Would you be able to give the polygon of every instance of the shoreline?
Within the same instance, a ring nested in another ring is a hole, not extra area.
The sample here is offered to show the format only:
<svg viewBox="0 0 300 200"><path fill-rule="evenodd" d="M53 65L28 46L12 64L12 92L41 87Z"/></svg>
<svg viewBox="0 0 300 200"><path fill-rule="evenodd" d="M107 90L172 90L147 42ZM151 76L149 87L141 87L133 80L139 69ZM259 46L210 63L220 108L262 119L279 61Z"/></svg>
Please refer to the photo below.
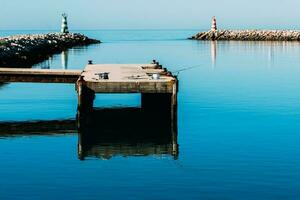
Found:
<svg viewBox="0 0 300 200"><path fill-rule="evenodd" d="M193 36L187 39L194 40L208 40L241 41L300 41L300 30L246 30L216 30L214 31L210 30L212 31L200 32Z"/></svg>
<svg viewBox="0 0 300 200"><path fill-rule="evenodd" d="M0 67L30 67L35 64L43 61L54 54L59 53L70 48L77 46L84 46L92 44L98 44L102 42L96 39L92 39L84 35L77 33L49 33L47 34L37 34L19 35L4 37L0 38Z"/></svg>

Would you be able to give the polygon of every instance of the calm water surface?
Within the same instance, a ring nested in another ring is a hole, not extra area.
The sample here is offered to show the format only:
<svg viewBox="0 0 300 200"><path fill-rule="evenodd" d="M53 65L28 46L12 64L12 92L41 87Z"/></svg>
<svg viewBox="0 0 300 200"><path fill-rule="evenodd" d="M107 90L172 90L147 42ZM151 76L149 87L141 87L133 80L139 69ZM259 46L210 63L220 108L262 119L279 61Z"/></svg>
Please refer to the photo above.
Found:
<svg viewBox="0 0 300 200"><path fill-rule="evenodd" d="M180 84L178 102L178 151L175 157L167 148L169 138L143 136L150 133L148 127L119 127L120 121L110 124L111 128L109 133L94 140L88 147L84 159L80 159L80 140L73 122L76 115L76 93L73 85L55 84L6 84L0 86L0 199L193 199L300 199L300 62L300 43L268 42L201 42L184 40L198 30L131 30L104 30L100 31L80 31L90 36L102 40L103 44L74 48L60 54L55 55L45 62L35 65L34 68L67 69L82 69L90 58L96 63L148 63L155 58L171 71L175 72L184 68L195 67L179 73ZM140 95L97 95L95 107L138 107L140 103ZM124 118L138 120L133 109L124 114ZM0 33L2 36L20 33L39 31L9 31ZM154 136L162 134L159 126L157 131L153 131ZM114 134L115 141L110 138L110 134Z"/></svg>

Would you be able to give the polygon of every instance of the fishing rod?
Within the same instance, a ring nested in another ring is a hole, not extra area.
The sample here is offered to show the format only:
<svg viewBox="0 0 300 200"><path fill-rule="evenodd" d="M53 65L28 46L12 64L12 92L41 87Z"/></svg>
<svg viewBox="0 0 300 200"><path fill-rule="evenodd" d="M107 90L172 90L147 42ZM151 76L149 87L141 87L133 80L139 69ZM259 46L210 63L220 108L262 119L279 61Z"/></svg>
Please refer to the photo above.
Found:
<svg viewBox="0 0 300 200"><path fill-rule="evenodd" d="M187 71L192 69L201 67L203 65L195 65L193 66L181 68L177 70L173 71L171 71L172 74L176 74L176 76L178 76L180 72ZM155 64L160 65L158 64L160 63L155 60L154 59L152 63Z"/></svg>

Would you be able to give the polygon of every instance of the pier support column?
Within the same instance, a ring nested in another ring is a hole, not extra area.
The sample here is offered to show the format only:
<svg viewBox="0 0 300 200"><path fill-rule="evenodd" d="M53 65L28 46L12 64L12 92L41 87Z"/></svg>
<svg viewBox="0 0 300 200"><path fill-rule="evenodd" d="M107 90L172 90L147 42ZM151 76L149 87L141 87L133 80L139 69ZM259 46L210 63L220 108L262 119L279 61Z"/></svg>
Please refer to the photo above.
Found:
<svg viewBox="0 0 300 200"><path fill-rule="evenodd" d="M179 150L177 138L178 138L177 115L177 92L178 84L177 79L173 85L173 89L172 93L142 93L141 97L141 101L142 109L148 117L149 121L154 123L150 123L151 126L163 127L167 125L170 129L172 146L172 154L174 157L174 159L178 159Z"/></svg>
<svg viewBox="0 0 300 200"><path fill-rule="evenodd" d="M171 123L172 141L172 148L174 159L177 160L178 158L179 153L178 150L178 140L177 142L178 135L177 116L177 109L178 111L177 103L178 99L177 101L178 85L178 81L176 77L176 80L174 84L173 85L173 90L171 98Z"/></svg>
<svg viewBox="0 0 300 200"><path fill-rule="evenodd" d="M78 128L80 128L83 124L83 126L89 122L89 119L93 111L93 102L95 98L95 92L87 87L85 82L82 76L81 75L76 84L76 86L78 97L78 110L77 114Z"/></svg>
<svg viewBox="0 0 300 200"><path fill-rule="evenodd" d="M177 129L177 83L174 83L173 93L142 93L141 98L141 100L142 110L153 117L153 119L162 123L168 123L170 124L172 129Z"/></svg>
<svg viewBox="0 0 300 200"><path fill-rule="evenodd" d="M177 105L177 101L178 85L178 81L176 77L176 80L173 85L173 89L171 99L171 126L173 130L177 129L177 109L178 111ZM177 136L176 137L177 139Z"/></svg>
<svg viewBox="0 0 300 200"><path fill-rule="evenodd" d="M172 94L170 93L142 93L141 97L141 101L142 109L146 112L155 114L156 113L157 113L157 117L164 117L171 112L171 108Z"/></svg>

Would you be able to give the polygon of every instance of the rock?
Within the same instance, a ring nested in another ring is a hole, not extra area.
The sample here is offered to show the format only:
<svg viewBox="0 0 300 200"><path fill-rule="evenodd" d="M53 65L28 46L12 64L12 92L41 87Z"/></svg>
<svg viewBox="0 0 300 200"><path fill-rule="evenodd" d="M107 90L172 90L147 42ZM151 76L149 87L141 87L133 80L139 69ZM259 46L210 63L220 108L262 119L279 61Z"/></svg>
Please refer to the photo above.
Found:
<svg viewBox="0 0 300 200"><path fill-rule="evenodd" d="M31 66L36 63L40 62L48 58L48 56L62 51L75 46L80 46L98 43L101 41L92 39L85 36L81 34L75 33L70 33L66 34L60 33L47 33L49 34L26 35L19 35L0 38L0 67L24 67Z"/></svg>
<svg viewBox="0 0 300 200"><path fill-rule="evenodd" d="M233 40L252 41L300 41L300 31L290 30L292 31L286 30L219 30L217 31L213 31L201 32L189 38L189 39L198 40Z"/></svg>

